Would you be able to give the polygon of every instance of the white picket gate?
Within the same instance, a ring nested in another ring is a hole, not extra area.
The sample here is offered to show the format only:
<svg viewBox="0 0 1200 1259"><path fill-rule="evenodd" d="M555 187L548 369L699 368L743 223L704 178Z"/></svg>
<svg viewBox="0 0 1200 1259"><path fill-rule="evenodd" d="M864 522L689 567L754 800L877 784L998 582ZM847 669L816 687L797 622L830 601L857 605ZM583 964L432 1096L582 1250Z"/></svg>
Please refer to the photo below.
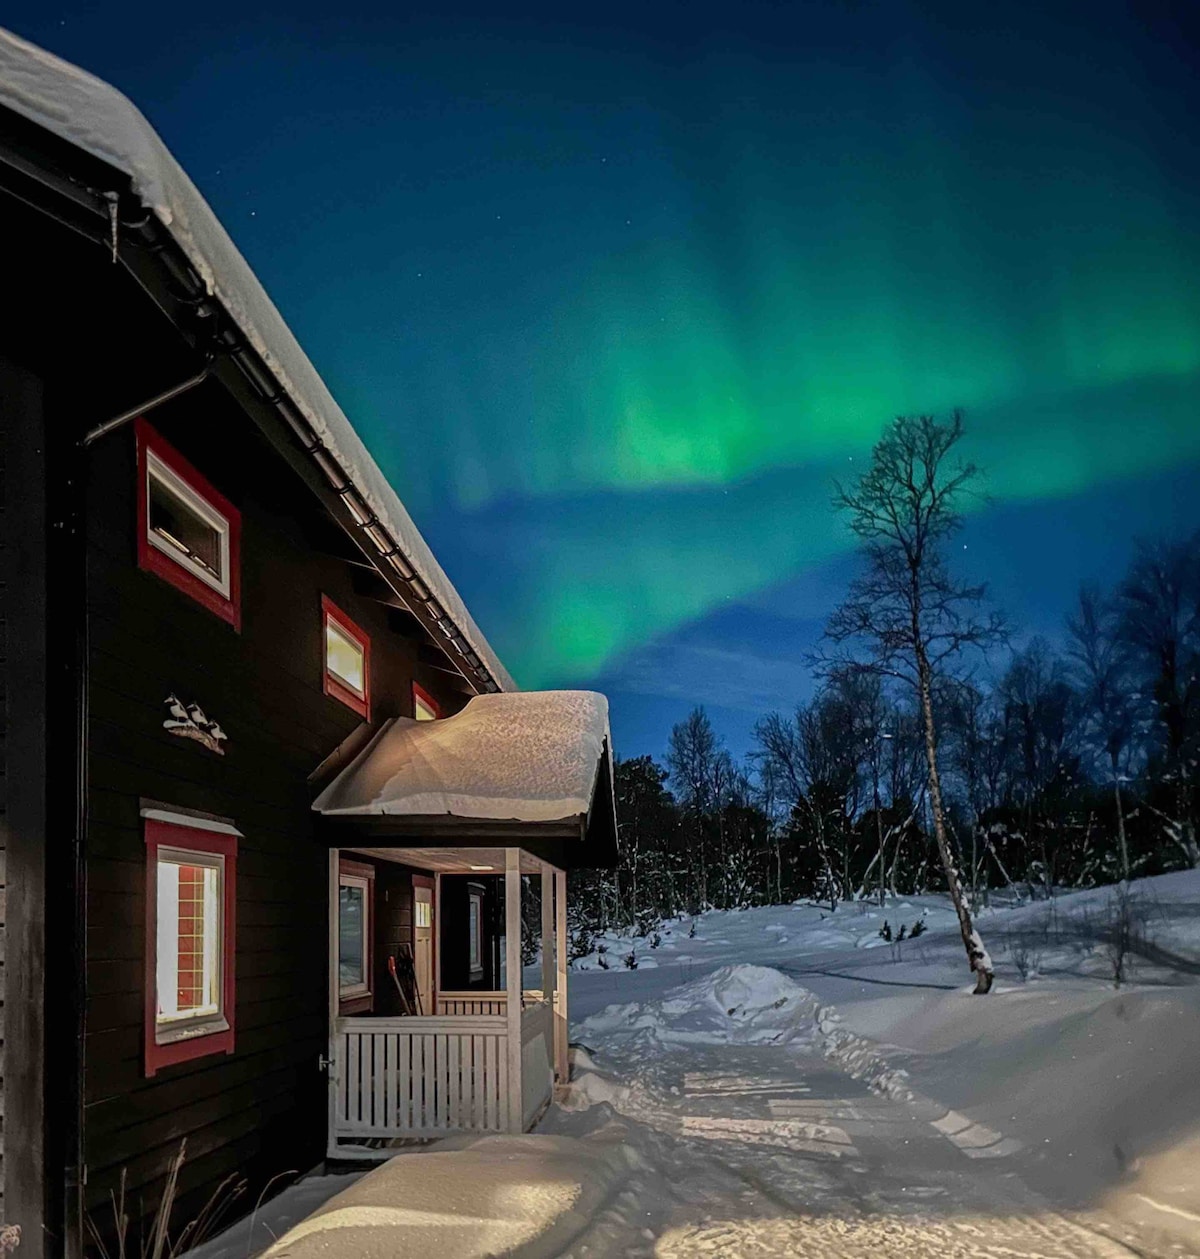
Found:
<svg viewBox="0 0 1200 1259"><path fill-rule="evenodd" d="M331 1157L353 1157L372 1154L370 1147L395 1138L435 1138L463 1132L497 1132L506 1130L508 1089L507 1034L505 1017L459 1015L391 1018L340 1018L337 1025L331 1094Z"/></svg>

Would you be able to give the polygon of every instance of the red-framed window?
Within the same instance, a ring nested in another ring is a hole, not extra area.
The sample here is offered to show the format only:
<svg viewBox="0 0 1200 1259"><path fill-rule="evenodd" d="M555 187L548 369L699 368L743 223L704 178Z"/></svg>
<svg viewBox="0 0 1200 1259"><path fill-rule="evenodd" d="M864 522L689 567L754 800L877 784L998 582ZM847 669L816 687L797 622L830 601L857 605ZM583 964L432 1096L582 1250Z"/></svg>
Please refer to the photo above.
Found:
<svg viewBox="0 0 1200 1259"><path fill-rule="evenodd" d="M183 817L170 821L161 816L145 818L146 868L146 955L144 1035L145 1075L152 1076L163 1067L216 1053L233 1053L235 1036L235 927L237 832L232 826Z"/></svg>
<svg viewBox="0 0 1200 1259"><path fill-rule="evenodd" d="M338 920L339 1012L344 1015L368 1012L373 1009L374 866L342 858L339 862L339 916Z"/></svg>
<svg viewBox="0 0 1200 1259"><path fill-rule="evenodd" d="M371 646L369 636L324 594L321 603L322 611L324 666L324 692L345 704L366 720L370 720L370 664Z"/></svg>
<svg viewBox="0 0 1200 1259"><path fill-rule="evenodd" d="M241 625L240 580L241 516L239 510L141 417L136 422L138 496L137 523L139 567L162 578L240 631Z"/></svg>
<svg viewBox="0 0 1200 1259"><path fill-rule="evenodd" d="M418 683L414 682L412 686L414 715L417 720L436 720L441 718L443 714L440 706L433 696Z"/></svg>

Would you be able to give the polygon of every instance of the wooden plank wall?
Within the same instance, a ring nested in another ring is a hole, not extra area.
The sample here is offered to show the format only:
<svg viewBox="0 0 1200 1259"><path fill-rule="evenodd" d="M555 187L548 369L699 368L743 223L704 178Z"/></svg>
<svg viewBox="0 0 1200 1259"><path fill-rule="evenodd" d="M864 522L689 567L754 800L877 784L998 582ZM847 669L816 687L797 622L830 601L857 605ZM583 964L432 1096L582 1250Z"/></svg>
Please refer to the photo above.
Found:
<svg viewBox="0 0 1200 1259"><path fill-rule="evenodd" d="M326 851L315 839L306 776L358 723L358 716L322 692L321 593L327 593L372 636L372 703L375 717L408 712L417 644L392 633L387 609L355 596L350 566L328 556L339 544L317 519L295 519L297 486L238 425L214 386L156 414L157 427L243 510L243 631L239 634L133 563L133 433L115 434L93 466L108 510L92 519L89 584L92 616L89 1009L86 1096L89 1200L101 1204L124 1166L132 1189L155 1181L182 1136L189 1140L181 1188L200 1192L229 1171L248 1172L255 1180L319 1160L324 1145L325 1081L316 1064L325 1047ZM232 1058L201 1059L145 1080L141 1074L144 890L144 854L137 806L139 796L230 817L245 835L239 846L237 924L237 1051ZM229 735L223 758L163 732L164 698L170 693L200 705ZM385 924L394 935L412 909L399 891Z"/></svg>
<svg viewBox="0 0 1200 1259"><path fill-rule="evenodd" d="M42 1255L47 1221L43 1123L44 957L46 786L46 501L44 491L45 448L41 381L24 366L0 356L0 718L0 1041L0 1220L23 1228L22 1253ZM4 1157L11 1149L20 1149L21 1158Z"/></svg>
<svg viewBox="0 0 1200 1259"><path fill-rule="evenodd" d="M419 646L396 613L356 593L352 549L313 496L220 384L213 380L153 412L153 424L243 513L241 634L136 563L133 428L113 431L91 448L87 503L89 658L88 914L84 1108L87 1207L104 1228L110 1219L107 1197L126 1169L130 1208L153 1210L165 1170L183 1138L189 1142L176 1225L190 1216L228 1174L248 1177L247 1211L269 1176L317 1163L325 1148L326 1082L317 1061L327 1047L327 852L316 836L307 777L359 723L356 714L323 693L320 595L326 593L372 636L372 716L410 714L414 676L451 714L466 701L446 675L419 661ZM129 276L102 251L46 220L27 219L6 273L6 306L22 314L4 335L46 383L46 422L76 434L195 372L195 359ZM237 862L236 1051L163 1069L147 1080L142 1064L146 889L141 800L230 817L244 834ZM203 708L229 735L224 757L164 731L165 698L172 693ZM52 773L70 775L73 766L54 764Z"/></svg>
<svg viewBox="0 0 1200 1259"><path fill-rule="evenodd" d="M4 1019L6 934L5 925L6 919L7 777L8 691L8 621L9 581L7 547L8 532L6 467L8 425L13 422L13 410L7 391L8 373L3 372L4 386L0 386L0 1222L6 1222L4 1194L5 1185L4 1162Z"/></svg>

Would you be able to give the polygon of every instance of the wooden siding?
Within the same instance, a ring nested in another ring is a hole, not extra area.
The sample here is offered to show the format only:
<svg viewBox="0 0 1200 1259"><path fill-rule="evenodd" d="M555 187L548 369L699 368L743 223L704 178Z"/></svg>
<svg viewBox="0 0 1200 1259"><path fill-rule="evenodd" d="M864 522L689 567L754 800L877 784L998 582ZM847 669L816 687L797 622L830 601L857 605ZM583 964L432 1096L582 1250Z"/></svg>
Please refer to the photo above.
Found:
<svg viewBox="0 0 1200 1259"><path fill-rule="evenodd" d="M93 477L107 509L90 517L89 578L91 622L91 825L89 839L89 1010L85 1120L89 1201L101 1202L125 1165L132 1189L156 1178L182 1136L189 1139L189 1159L180 1178L184 1192L208 1188L221 1146L258 1142L252 1160L221 1169L246 1171L256 1180L320 1159L324 1147L325 1079L317 1064L325 1045L326 849L315 837L306 775L359 724L357 716L323 692L321 593L329 593L372 637L372 697L378 719L408 712L417 644L392 632L388 609L354 594L351 566L335 557L339 544L293 482L214 386L155 414L160 431L240 506L243 516L243 624L241 634L132 563L134 491L131 433L117 433L94 456ZM237 896L237 1042L234 1056L203 1059L142 1079L140 1045L145 877L138 797L231 817L241 831ZM228 737L221 757L163 731L164 698L173 692L220 722ZM378 924L396 932L404 905ZM198 1147L205 1153L203 1171L192 1162ZM128 1104L146 1094L145 1109Z"/></svg>
<svg viewBox="0 0 1200 1259"><path fill-rule="evenodd" d="M45 620L46 599L46 557L45 448L41 383L33 373L7 358L0 358L0 615L0 927L0 1201L0 1219L22 1226L22 1253L42 1255L47 1188L44 1176L43 1086L45 907L46 758L47 754ZM20 1149L20 1158L8 1157L12 1149Z"/></svg>
<svg viewBox="0 0 1200 1259"><path fill-rule="evenodd" d="M151 423L243 513L241 633L136 564L134 447L131 427L110 433L90 448L87 491L88 690L87 987L83 1113L87 1208L106 1226L108 1194L125 1168L131 1203L153 1210L164 1173L182 1138L188 1142L176 1222L186 1220L228 1174L248 1177L247 1210L269 1176L318 1162L326 1142L326 1079L317 1062L327 1048L327 852L314 827L307 776L359 725L357 716L323 692L322 593L331 597L372 636L372 716L411 715L415 679L451 714L467 699L449 675L433 666L411 618L365 596L354 550L311 492L222 385L213 380L152 413ZM178 336L123 269L101 251L42 219L21 223L21 245L6 276L6 303L23 317L11 334L46 382L46 423L74 434L195 372ZM140 804L142 800L229 817L240 829L237 896L236 1051L169 1067L147 1080L141 1063L146 877ZM172 692L219 721L228 736L223 757L164 731L165 699Z"/></svg>
<svg viewBox="0 0 1200 1259"><path fill-rule="evenodd" d="M8 513L6 468L8 430L15 419L12 395L16 387L12 367L0 363L0 649L0 1222L6 1221L4 1196L5 1180L4 1155L4 1024L6 920L7 778L8 691L8 638L9 580L7 543L8 537Z"/></svg>

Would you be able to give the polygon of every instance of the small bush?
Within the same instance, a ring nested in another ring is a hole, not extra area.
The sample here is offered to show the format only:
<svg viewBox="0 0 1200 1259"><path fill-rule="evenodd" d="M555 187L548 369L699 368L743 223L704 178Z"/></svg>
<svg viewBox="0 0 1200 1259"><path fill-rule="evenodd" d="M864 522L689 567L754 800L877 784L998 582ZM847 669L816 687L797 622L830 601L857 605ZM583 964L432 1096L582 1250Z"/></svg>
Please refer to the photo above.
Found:
<svg viewBox="0 0 1200 1259"><path fill-rule="evenodd" d="M631 970L637 970L638 964L635 951L632 949L623 959L624 965Z"/></svg>
<svg viewBox="0 0 1200 1259"><path fill-rule="evenodd" d="M1127 977L1129 956L1144 943L1146 936L1146 908L1130 890L1127 885L1122 884L1108 898L1101 927L1101 947L1110 967L1115 987L1119 988Z"/></svg>
<svg viewBox="0 0 1200 1259"><path fill-rule="evenodd" d="M606 970L610 969L610 965L606 957L602 953L597 957L598 964L600 968Z"/></svg>
<svg viewBox="0 0 1200 1259"><path fill-rule="evenodd" d="M926 925L923 919L918 919L913 925L909 934L910 938L916 938L924 933L927 929Z"/></svg>
<svg viewBox="0 0 1200 1259"><path fill-rule="evenodd" d="M659 933L655 932L651 937L649 943L649 947L656 950L662 944L662 939Z"/></svg>
<svg viewBox="0 0 1200 1259"><path fill-rule="evenodd" d="M689 938L694 938L696 934L696 930L697 924L694 918L691 923L688 935Z"/></svg>
<svg viewBox="0 0 1200 1259"><path fill-rule="evenodd" d="M1027 936L1013 934L1008 941L1008 952L1022 982L1026 982L1032 976L1037 974L1042 960L1042 949L1035 943L1031 943Z"/></svg>
<svg viewBox="0 0 1200 1259"><path fill-rule="evenodd" d="M891 943L893 940L893 932L889 922L885 919L884 923L878 933L880 937L887 942Z"/></svg>

